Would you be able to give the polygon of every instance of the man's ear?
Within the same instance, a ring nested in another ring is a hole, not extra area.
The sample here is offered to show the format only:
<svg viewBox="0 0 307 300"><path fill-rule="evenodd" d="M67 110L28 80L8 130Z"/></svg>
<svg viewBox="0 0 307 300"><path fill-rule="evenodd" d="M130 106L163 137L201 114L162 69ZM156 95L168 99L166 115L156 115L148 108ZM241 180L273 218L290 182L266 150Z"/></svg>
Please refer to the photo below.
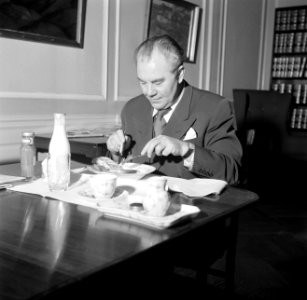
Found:
<svg viewBox="0 0 307 300"><path fill-rule="evenodd" d="M182 82L184 78L184 76L185 70L183 65L179 66L179 67L177 71L178 73L178 82L179 84L182 83Z"/></svg>

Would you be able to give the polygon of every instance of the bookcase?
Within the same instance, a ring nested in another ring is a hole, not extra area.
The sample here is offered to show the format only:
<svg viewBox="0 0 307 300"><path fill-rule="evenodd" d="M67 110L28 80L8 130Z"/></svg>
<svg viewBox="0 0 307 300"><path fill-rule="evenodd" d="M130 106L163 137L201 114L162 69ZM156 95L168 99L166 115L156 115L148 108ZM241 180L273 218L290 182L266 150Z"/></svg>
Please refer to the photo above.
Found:
<svg viewBox="0 0 307 300"><path fill-rule="evenodd" d="M290 132L298 132L307 133L307 6L296 6L294 7L276 8L275 13L274 38L271 77L271 90L283 93L289 93L292 97L289 115L288 128Z"/></svg>

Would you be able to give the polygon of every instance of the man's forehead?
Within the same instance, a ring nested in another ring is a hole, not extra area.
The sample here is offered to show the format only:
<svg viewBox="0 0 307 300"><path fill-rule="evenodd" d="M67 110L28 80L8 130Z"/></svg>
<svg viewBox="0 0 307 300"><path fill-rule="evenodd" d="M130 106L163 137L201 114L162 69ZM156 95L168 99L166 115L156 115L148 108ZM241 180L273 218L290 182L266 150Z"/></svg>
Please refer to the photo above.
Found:
<svg viewBox="0 0 307 300"><path fill-rule="evenodd" d="M168 57L163 54L164 53L157 52L153 53L149 56L140 56L137 61L137 65L138 69L143 67L148 68L157 69L155 68L163 69L167 71L173 72L174 68L175 65L176 67L176 63L172 57Z"/></svg>

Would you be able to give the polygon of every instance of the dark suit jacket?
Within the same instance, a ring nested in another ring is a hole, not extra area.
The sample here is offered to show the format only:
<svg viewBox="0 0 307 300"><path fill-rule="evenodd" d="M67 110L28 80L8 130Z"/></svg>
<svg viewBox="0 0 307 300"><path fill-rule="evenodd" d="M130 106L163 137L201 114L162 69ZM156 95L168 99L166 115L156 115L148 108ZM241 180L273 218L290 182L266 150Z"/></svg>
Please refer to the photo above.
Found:
<svg viewBox="0 0 307 300"><path fill-rule="evenodd" d="M150 160L160 173L165 175L184 178L205 177L225 180L230 184L235 183L239 177L239 167L241 162L242 150L240 143L236 136L235 131L236 127L232 102L227 99L215 94L195 88L187 84L182 98L172 115L164 130L163 134L183 141L187 132L191 126L197 134L196 138L188 140L196 146L195 151L194 162L192 171L189 171L183 164L183 158L175 156L163 157L156 156ZM140 154L144 146L152 137L153 118L152 117L153 109L150 103L144 95L140 95L127 102L122 111L122 123L124 131L132 138L132 146L130 150L132 154ZM147 161L137 161L143 163Z"/></svg>

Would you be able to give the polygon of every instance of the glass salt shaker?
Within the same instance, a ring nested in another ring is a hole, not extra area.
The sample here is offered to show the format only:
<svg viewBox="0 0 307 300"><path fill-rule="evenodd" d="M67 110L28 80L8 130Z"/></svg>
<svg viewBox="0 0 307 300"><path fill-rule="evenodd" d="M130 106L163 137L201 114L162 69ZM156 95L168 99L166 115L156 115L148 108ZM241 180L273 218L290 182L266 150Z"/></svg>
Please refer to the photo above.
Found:
<svg viewBox="0 0 307 300"><path fill-rule="evenodd" d="M34 167L36 163L36 149L34 143L34 136L35 136L34 132L22 132L22 137L20 151L20 160L21 172L21 176L28 178L30 178L34 177Z"/></svg>

